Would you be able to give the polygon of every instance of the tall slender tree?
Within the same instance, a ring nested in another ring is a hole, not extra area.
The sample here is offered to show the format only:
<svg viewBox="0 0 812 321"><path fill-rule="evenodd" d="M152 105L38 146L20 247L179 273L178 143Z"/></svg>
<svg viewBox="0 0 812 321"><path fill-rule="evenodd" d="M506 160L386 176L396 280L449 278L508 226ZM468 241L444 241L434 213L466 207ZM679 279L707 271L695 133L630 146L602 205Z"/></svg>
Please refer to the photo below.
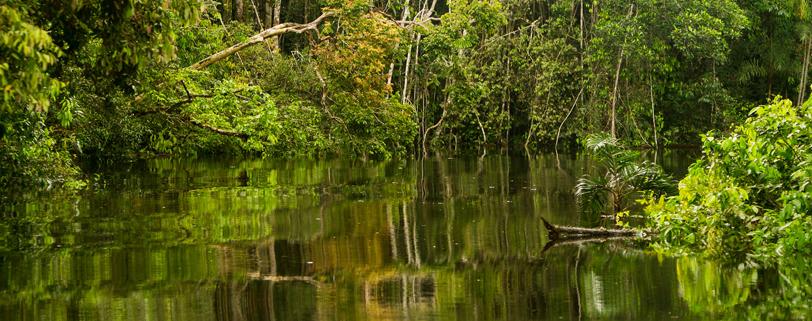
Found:
<svg viewBox="0 0 812 321"><path fill-rule="evenodd" d="M232 0L232 20L235 21L243 21L244 11L244 4L243 0Z"/></svg>

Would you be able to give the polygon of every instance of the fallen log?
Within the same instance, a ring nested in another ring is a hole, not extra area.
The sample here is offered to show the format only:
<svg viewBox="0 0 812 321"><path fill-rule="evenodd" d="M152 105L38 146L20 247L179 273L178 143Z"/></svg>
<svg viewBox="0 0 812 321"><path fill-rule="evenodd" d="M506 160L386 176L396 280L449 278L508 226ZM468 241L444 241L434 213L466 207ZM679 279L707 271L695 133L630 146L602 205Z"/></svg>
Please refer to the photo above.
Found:
<svg viewBox="0 0 812 321"><path fill-rule="evenodd" d="M627 229L607 229L602 227L598 228L589 228L565 226L557 226L548 222L545 218L540 217L548 232L549 239L552 241L560 239L586 239L593 238L632 237L638 237L642 236L640 231Z"/></svg>
<svg viewBox="0 0 812 321"><path fill-rule="evenodd" d="M333 16L334 12L326 12L314 20L306 24L290 23L283 23L264 30L242 42L220 51L205 58L190 66L191 69L199 70L226 58L248 47L262 42L269 38L287 33L301 33L310 30L316 30L320 23L327 18Z"/></svg>

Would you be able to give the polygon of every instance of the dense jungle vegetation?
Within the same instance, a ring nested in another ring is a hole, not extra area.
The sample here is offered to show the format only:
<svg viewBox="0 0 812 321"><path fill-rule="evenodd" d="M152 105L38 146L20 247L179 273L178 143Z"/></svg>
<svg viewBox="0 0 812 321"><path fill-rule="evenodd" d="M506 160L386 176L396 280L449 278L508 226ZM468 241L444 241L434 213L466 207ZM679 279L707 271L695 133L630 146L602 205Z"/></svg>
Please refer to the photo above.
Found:
<svg viewBox="0 0 812 321"><path fill-rule="evenodd" d="M646 210L664 245L684 245L717 254L733 248L758 259L777 253L807 253L811 242L810 108L807 99L812 41L812 9L806 0L536 0L416 0L398 1L308 0L162 0L36 1L0 0L0 89L0 186L40 188L61 185L80 187L86 183L77 164L84 159L114 160L138 157L213 154L381 159L426 154L431 151L526 152L581 146L593 133L624 146L656 148L699 144L703 134L704 157L692 167L677 196L648 199ZM617 195L633 192L617 188ZM625 168L642 168L629 162Z"/></svg>
<svg viewBox="0 0 812 321"><path fill-rule="evenodd" d="M78 159L110 159L167 154L192 155L209 153L361 157L377 159L425 153L432 150L528 150L578 145L589 133L607 132L628 146L657 147L699 143L699 135L713 129L724 131L743 119L750 109L778 95L800 102L806 100L812 34L809 3L800 0L574 1L417 0L401 2L228 0L122 1L3 1L0 5L0 85L3 89L0 134L0 185L79 183ZM245 46L223 50L241 42Z"/></svg>
<svg viewBox="0 0 812 321"><path fill-rule="evenodd" d="M794 106L790 100L775 100L772 104L754 109L751 117L725 137L713 133L704 137L703 158L692 165L686 177L681 181L678 195L648 200L646 211L652 218L650 223L657 232L661 248L695 250L734 261L751 263L772 262L808 256L812 247L812 153L812 103L808 102L802 106Z"/></svg>

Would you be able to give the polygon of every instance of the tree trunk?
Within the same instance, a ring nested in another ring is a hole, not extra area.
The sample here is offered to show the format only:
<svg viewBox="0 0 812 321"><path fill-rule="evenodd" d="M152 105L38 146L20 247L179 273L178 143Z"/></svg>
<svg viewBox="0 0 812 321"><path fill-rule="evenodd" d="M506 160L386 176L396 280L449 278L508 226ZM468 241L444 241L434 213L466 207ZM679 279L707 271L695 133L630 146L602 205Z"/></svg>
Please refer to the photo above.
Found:
<svg viewBox="0 0 812 321"><path fill-rule="evenodd" d="M268 25L265 20L266 14L267 16L266 7L266 0L251 0L253 1L257 1L256 4L256 10L258 11L257 15L259 16L259 23L263 26ZM261 30L265 28L260 29Z"/></svg>
<svg viewBox="0 0 812 321"><path fill-rule="evenodd" d="M394 60L390 65L390 66L387 78L387 85L391 85L392 83L392 79L394 71L395 64ZM404 8L402 13L401 20L405 22L408 16L409 12L409 2L408 0L404 2Z"/></svg>
<svg viewBox="0 0 812 321"><path fill-rule="evenodd" d="M263 25L266 26L272 26L279 23L274 22L273 17L273 6L274 0L261 0L262 12L262 17Z"/></svg>
<svg viewBox="0 0 812 321"><path fill-rule="evenodd" d="M266 27L271 25L266 25L263 21L264 13L260 9L264 10L265 6L264 4L265 0L261 0L259 8L257 6L254 0L250 0L254 12L257 25L259 30L261 31L266 29L265 25ZM265 44L270 54L274 53L274 49L266 40Z"/></svg>
<svg viewBox="0 0 812 321"><path fill-rule="evenodd" d="M617 93L620 75L623 59L624 52L626 43L626 39L624 35L624 40L619 53L618 60L616 66L614 82L611 100L611 134L613 138L617 138L616 131L616 115ZM634 11L634 4L632 4L627 15L627 20L631 18Z"/></svg>
<svg viewBox="0 0 812 321"><path fill-rule="evenodd" d="M427 146L428 136L431 131L441 125L445 117L446 117L447 111L444 107L443 111L441 116L438 122L435 124L427 128L423 134L422 141L422 149L424 157L428 157L428 150Z"/></svg>
<svg viewBox="0 0 812 321"><path fill-rule="evenodd" d="M806 97L805 94L808 88L807 82L808 74L808 69L810 62L810 55L812 48L812 38L805 40L806 46L804 53L803 62L800 80L798 98L796 105L801 106L804 102Z"/></svg>
<svg viewBox="0 0 812 321"><path fill-rule="evenodd" d="M218 128L202 122L195 120L196 119L186 118L190 123L202 129L205 129L220 135L234 137L239 138L243 140L247 140L250 136L248 134L231 130Z"/></svg>
<svg viewBox="0 0 812 321"><path fill-rule="evenodd" d="M624 52L624 48L621 48L619 54L615 72L614 83L612 93L611 102L610 123L611 121L610 130L612 138L617 138L616 129L616 113L617 93Z"/></svg>
<svg viewBox="0 0 812 321"><path fill-rule="evenodd" d="M405 63L404 80L402 91L401 100L404 105L407 101L407 92L410 69L410 66L412 54L412 45L410 44L408 48L408 51ZM411 36L410 39L412 39Z"/></svg>
<svg viewBox="0 0 812 321"><path fill-rule="evenodd" d="M583 93L584 91L584 86L582 86L579 92L574 101L572 106L566 115L563 121L561 122L557 131L554 150L555 150L556 156L558 153L558 148L561 131L565 122L566 122L574 110L577 105L578 101ZM527 150L527 144L526 142L525 147Z"/></svg>
<svg viewBox="0 0 812 321"><path fill-rule="evenodd" d="M773 86L774 64L772 60L771 59L767 59L767 79L768 93L767 97L772 99ZM768 36L768 48L772 48L773 44L773 38L770 34L770 36Z"/></svg>
<svg viewBox="0 0 812 321"><path fill-rule="evenodd" d="M806 99L806 93L809 87L808 82L808 76L810 61L810 50L812 50L812 38L806 40L807 43L806 50L804 57L804 68L802 78L801 98L798 103L799 107Z"/></svg>
<svg viewBox="0 0 812 321"><path fill-rule="evenodd" d="M243 0L233 0L232 3L232 21L241 21L243 20L243 16L244 10Z"/></svg>
<svg viewBox="0 0 812 321"><path fill-rule="evenodd" d="M583 0L580 0L579 7L579 13L580 19L579 17L580 31L580 37L579 39L580 45L579 49L582 53L584 50L585 43L584 40L584 28L585 24L584 17L584 4Z"/></svg>
<svg viewBox="0 0 812 321"><path fill-rule="evenodd" d="M656 163L657 159L657 155L659 147L656 118L655 109L655 102L653 88L653 80L650 72L649 76L650 88L651 115L652 117L652 123L654 139L654 143L655 153L654 162Z"/></svg>
<svg viewBox="0 0 812 321"><path fill-rule="evenodd" d="M281 0L272 0L274 1L272 13L273 25L277 25L281 24L281 6L282 8ZM276 36L271 39L271 46L275 52L280 52L281 48L280 36Z"/></svg>

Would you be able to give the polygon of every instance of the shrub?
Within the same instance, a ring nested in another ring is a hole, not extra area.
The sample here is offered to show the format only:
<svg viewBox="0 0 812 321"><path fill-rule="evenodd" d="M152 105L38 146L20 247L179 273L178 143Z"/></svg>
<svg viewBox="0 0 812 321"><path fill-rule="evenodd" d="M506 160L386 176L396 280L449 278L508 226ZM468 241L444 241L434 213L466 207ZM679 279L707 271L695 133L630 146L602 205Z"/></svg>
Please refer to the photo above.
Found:
<svg viewBox="0 0 812 321"><path fill-rule="evenodd" d="M755 108L748 120L725 137L712 133L703 138L703 157L691 166L688 175L679 183L679 194L672 197L647 200L646 212L650 217L651 227L658 232L658 247L698 250L712 256L747 259L752 263L767 261L786 255L812 253L812 146L812 104L808 102L800 107L793 107L789 100L775 99L771 104Z"/></svg>

